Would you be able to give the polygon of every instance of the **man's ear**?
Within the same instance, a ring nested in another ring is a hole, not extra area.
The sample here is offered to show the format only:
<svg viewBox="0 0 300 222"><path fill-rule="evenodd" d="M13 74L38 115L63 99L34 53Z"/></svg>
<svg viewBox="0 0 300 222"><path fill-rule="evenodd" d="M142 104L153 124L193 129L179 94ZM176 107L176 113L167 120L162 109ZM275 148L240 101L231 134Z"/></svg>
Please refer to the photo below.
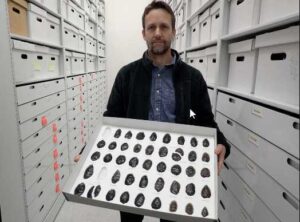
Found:
<svg viewBox="0 0 300 222"><path fill-rule="evenodd" d="M143 28L142 32L143 38L145 41L145 30Z"/></svg>
<svg viewBox="0 0 300 222"><path fill-rule="evenodd" d="M173 29L172 34L172 40L173 42L176 36L176 29Z"/></svg>

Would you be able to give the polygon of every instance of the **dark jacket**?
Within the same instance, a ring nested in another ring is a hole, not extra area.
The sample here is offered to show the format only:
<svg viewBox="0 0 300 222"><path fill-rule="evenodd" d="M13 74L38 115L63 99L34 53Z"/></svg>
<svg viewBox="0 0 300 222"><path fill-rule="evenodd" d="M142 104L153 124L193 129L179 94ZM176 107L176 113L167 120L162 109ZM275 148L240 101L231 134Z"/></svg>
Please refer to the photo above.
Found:
<svg viewBox="0 0 300 222"><path fill-rule="evenodd" d="M217 139L218 144L223 144L226 148L226 157L230 154L230 147L225 138L218 128L217 124L214 120L214 116L211 110L211 106L206 83L201 74L198 70L188 65L181 60L179 55L174 49L173 51L176 55L177 60L174 68L173 77L176 101L176 106L175 111L176 117L175 122L181 124L187 124L208 127L212 127L217 129ZM152 73L152 62L147 58L146 53L144 53L143 58L122 67L116 77L107 106L107 110L104 114L104 116L148 120L148 116L150 104ZM190 118L190 109L196 114L194 118Z"/></svg>

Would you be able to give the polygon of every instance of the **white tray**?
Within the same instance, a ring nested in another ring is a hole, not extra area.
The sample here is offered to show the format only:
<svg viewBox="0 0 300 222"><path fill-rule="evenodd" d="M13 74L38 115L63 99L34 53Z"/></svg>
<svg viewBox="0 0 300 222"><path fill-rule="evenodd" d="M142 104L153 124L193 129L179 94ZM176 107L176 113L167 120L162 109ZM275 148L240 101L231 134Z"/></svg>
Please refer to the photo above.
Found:
<svg viewBox="0 0 300 222"><path fill-rule="evenodd" d="M81 161L72 174L64 188L63 192L67 200L84 204L109 208L127 212L157 217L164 219L189 222L190 221L213 221L218 219L217 158L214 153L214 149L216 145L216 129L186 125L150 121L104 117L102 125L92 143L88 144ZM175 161L171 157L177 148L183 148L184 154L179 162ZM158 193L154 188L154 184L159 177L163 178L165 183L163 189ZM174 180L180 183L180 190L177 195L170 193L170 186ZM87 194L92 186L96 187L97 185L101 185L101 191L96 198L93 189L92 198L87 198ZM141 192L145 198L144 204L138 208L135 204L135 198ZM195 185L195 193L192 197L186 194L186 185L192 183ZM212 195L208 198L203 198L200 193L206 184L210 189ZM79 183L85 183L85 189L81 196L73 194ZM133 174L135 178L135 182L131 185L125 185L124 181L128 174ZM171 174L171 167L176 164L180 165L182 172L178 175ZM120 201L120 195L126 191L129 193L129 201L123 205ZM161 201L161 209L153 209L151 203L157 196ZM148 185L144 188L139 188L140 178L145 175L148 177ZM193 177L188 177L186 173L186 167L192 166L197 171ZM162 173L158 172L156 166L162 160L167 166L166 170ZM92 164L94 169L91 177L84 179L84 174L87 168ZM159 149L163 146L167 147L168 151L167 157L159 157ZM204 178L199 173L204 167L210 169L210 177ZM113 200L109 201L106 200L107 191L115 189L115 196ZM195 151L197 155L197 159L194 163L188 160L188 155L191 151ZM111 179L118 169L121 175L120 179L117 183L113 184ZM129 162L132 157L137 157L139 161L138 165L134 168L129 166ZM148 170L143 169L143 164L146 159L152 160L152 167ZM125 155L126 161L119 166L116 162L116 158L120 155ZM150 155L145 155L145 150L148 145L154 145L154 152ZM177 208L176 212L170 212L169 208L172 201L177 201ZM163 143L163 136L169 132L171 139L170 144ZM112 161L106 164L103 160L104 156L109 153L113 156ZM100 158L95 161L91 161L91 156L96 151L100 152ZM209 163L201 161L204 152L208 153L210 157ZM186 213L186 207L190 202L193 206L193 214ZM139 144L143 147L138 154L133 151L135 144ZM178 145L177 138L184 135L185 141L184 145ZM142 140L137 140L136 136L139 132L143 132L146 137ZM197 138L198 144L196 147L192 147L190 142L193 137ZM97 143L103 139L107 144L102 148L98 148ZM109 144L114 141L117 143L117 147L112 150L108 149ZM130 146L127 150L121 151L120 146L126 142ZM154 131L157 135L156 141L150 141L149 137ZM120 138L115 138L114 135L119 128L122 132ZM205 206L209 214L204 218L201 213ZM205 138L209 141L209 147L203 147L202 143ZM132 131L132 138L128 139L124 137L128 131Z"/></svg>

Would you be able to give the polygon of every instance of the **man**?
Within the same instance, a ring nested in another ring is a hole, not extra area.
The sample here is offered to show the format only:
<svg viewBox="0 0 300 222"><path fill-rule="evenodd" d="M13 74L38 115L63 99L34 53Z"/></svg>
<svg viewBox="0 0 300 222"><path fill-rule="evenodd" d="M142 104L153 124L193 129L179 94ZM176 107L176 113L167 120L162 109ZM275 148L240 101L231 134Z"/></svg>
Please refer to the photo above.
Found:
<svg viewBox="0 0 300 222"><path fill-rule="evenodd" d="M211 106L209 98L206 84L200 72L183 62L176 51L171 49L171 43L174 38L176 33L175 26L175 17L171 8L165 3L161 1L152 1L145 9L142 19L143 29L142 31L143 37L147 44L148 49L144 54L142 58L123 67L119 72L115 80L104 116L128 118L188 124L209 127L213 127L217 129L217 137L218 143L215 152L218 157L218 173L221 170L225 156L229 156L230 148L225 138L218 128L211 110ZM129 213L121 212L121 222L142 222L143 216ZM194 118L190 118L190 109L196 114Z"/></svg>

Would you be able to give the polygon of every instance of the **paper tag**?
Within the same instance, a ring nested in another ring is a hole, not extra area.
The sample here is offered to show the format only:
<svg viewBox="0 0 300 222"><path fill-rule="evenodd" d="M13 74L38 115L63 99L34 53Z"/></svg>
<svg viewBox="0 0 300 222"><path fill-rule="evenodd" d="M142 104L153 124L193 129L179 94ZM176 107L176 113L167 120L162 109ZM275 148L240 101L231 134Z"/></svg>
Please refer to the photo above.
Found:
<svg viewBox="0 0 300 222"><path fill-rule="evenodd" d="M244 211L243 209L239 209L241 210L240 217L241 221L244 222L249 222L248 217Z"/></svg>
<svg viewBox="0 0 300 222"><path fill-rule="evenodd" d="M253 165L253 162L252 164L249 160L247 163L247 167L255 176L256 172L256 167L257 166Z"/></svg>
<svg viewBox="0 0 300 222"><path fill-rule="evenodd" d="M259 147L259 140L256 136L252 134L248 134L248 141L255 145L255 146Z"/></svg>
<svg viewBox="0 0 300 222"><path fill-rule="evenodd" d="M55 64L53 63L49 63L48 66L48 71L52 72L55 71Z"/></svg>
<svg viewBox="0 0 300 222"><path fill-rule="evenodd" d="M40 71L41 69L41 64L39 62L35 61L33 61L33 67L35 71Z"/></svg>
<svg viewBox="0 0 300 222"><path fill-rule="evenodd" d="M259 108L260 107L254 106L252 109L251 113L256 116L260 118L262 118L263 117L262 112Z"/></svg>
<svg viewBox="0 0 300 222"><path fill-rule="evenodd" d="M246 184L243 184L243 189L245 192L250 201L254 201L254 195L252 191L250 190Z"/></svg>

